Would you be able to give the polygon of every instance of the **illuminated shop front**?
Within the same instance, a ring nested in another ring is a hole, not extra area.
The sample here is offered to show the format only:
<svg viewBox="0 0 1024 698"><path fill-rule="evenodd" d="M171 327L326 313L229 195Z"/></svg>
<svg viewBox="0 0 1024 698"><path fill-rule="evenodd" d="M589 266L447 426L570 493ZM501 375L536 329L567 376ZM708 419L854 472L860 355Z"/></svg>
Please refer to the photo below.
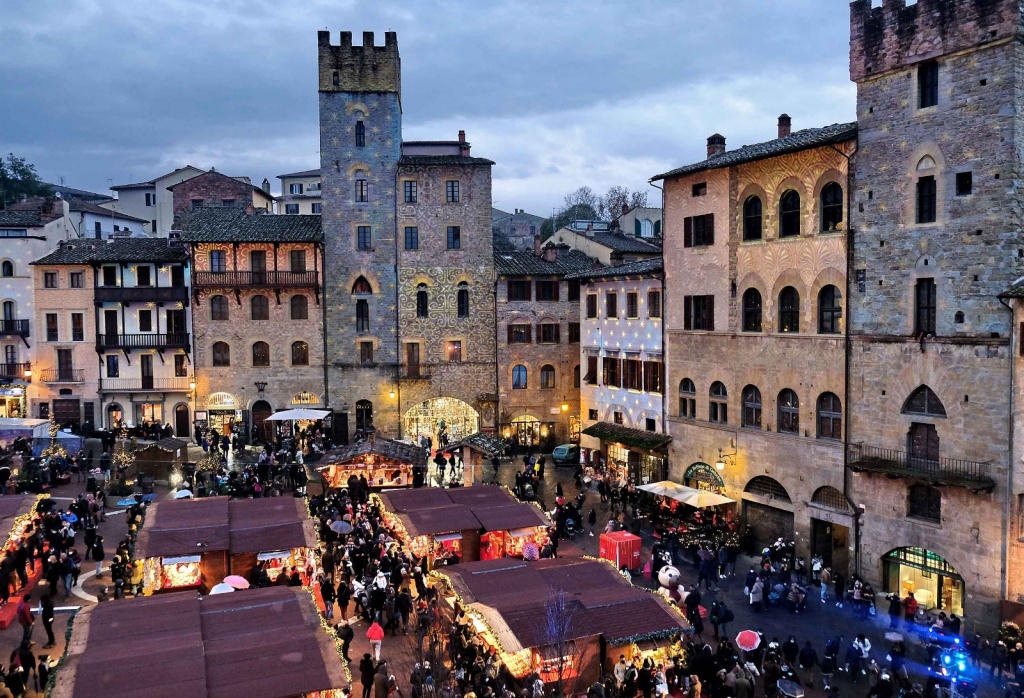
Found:
<svg viewBox="0 0 1024 698"><path fill-rule="evenodd" d="M961 575L943 558L930 550L914 547L903 547L892 550L882 557L883 575L883 590L888 593L895 592L904 597L912 591L920 607L926 610L942 611L962 616L965 593L965 584Z"/></svg>
<svg viewBox="0 0 1024 698"><path fill-rule="evenodd" d="M371 441L363 441L328 451L317 468L322 477L325 488L330 489L347 488L349 477L364 478L371 488L401 488L413 486L416 475L425 472L427 461L427 450L414 445L382 438L377 438Z"/></svg>
<svg viewBox="0 0 1024 698"><path fill-rule="evenodd" d="M628 482L637 485L661 481L667 479L667 446L672 437L658 432L635 429L608 422L599 422L583 429L582 434L600 439L602 452L605 460L606 476L613 485Z"/></svg>
<svg viewBox="0 0 1024 698"><path fill-rule="evenodd" d="M429 438L434 447L443 446L480 431L480 417L478 412L467 403L456 398L440 397L424 401L409 409L404 415L403 434L406 439L414 440L424 437Z"/></svg>
<svg viewBox="0 0 1024 698"><path fill-rule="evenodd" d="M24 385L0 383L0 418L23 418L27 415L26 388Z"/></svg>

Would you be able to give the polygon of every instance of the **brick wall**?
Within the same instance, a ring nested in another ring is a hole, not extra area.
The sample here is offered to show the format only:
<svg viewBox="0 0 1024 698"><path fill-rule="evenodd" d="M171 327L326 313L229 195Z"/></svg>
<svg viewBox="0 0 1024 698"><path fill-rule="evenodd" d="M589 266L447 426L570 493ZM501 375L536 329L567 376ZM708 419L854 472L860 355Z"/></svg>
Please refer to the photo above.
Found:
<svg viewBox="0 0 1024 698"><path fill-rule="evenodd" d="M176 225L182 215L192 210L194 201L201 201L201 206L221 206L225 200L233 201L232 206L240 208L253 204L253 189L251 185L211 170L211 171L184 181L174 186L172 192L174 217Z"/></svg>

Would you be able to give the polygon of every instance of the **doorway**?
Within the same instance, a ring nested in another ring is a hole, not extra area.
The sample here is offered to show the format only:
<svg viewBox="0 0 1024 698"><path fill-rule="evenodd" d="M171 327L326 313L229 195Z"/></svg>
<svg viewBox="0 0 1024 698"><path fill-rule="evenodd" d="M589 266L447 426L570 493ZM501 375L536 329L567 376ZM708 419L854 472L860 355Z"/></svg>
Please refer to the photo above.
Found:
<svg viewBox="0 0 1024 698"><path fill-rule="evenodd" d="M114 309L104 310L104 335L103 346L109 347L118 345L118 312Z"/></svg>
<svg viewBox="0 0 1024 698"><path fill-rule="evenodd" d="M935 463L939 460L939 438L935 426L931 424L920 423L916 422L912 424L908 433L908 451L911 459L918 461L923 461Z"/></svg>
<svg viewBox="0 0 1024 698"><path fill-rule="evenodd" d="M811 553L822 557L824 566L832 568L833 572L840 572L844 575L848 573L849 559L849 527L817 519L811 518Z"/></svg>
<svg viewBox="0 0 1024 698"><path fill-rule="evenodd" d="M175 435L180 438L188 439L190 436L190 415L188 405L180 404L174 408L175 431Z"/></svg>
<svg viewBox="0 0 1024 698"><path fill-rule="evenodd" d="M141 386L143 390L152 390L154 387L153 362L153 354L142 354L140 357L140 364Z"/></svg>
<svg viewBox="0 0 1024 698"><path fill-rule="evenodd" d="M273 412L271 405L266 400L260 400L255 402L251 408L254 440L264 443L269 443L273 441L273 431L271 427L265 423L266 418L270 416Z"/></svg>

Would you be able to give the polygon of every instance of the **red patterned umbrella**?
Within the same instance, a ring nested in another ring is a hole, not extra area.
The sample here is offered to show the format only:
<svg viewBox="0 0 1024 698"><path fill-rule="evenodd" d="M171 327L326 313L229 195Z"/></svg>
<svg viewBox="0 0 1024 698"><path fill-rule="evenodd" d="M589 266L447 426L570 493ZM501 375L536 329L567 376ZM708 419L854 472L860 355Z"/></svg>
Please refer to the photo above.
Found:
<svg viewBox="0 0 1024 698"><path fill-rule="evenodd" d="M538 545L532 540L525 543L523 547L523 559L529 561L534 561L539 560L540 555Z"/></svg>
<svg viewBox="0 0 1024 698"><path fill-rule="evenodd" d="M761 639L760 635L756 631L750 630L744 630L737 635L735 639L736 646L745 651L751 651L755 649L760 645Z"/></svg>

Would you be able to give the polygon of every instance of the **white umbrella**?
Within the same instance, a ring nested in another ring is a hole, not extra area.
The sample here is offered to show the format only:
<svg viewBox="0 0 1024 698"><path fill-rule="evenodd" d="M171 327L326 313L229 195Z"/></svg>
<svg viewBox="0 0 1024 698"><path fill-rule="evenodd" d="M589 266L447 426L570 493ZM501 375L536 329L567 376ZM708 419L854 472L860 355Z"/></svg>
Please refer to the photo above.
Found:
<svg viewBox="0 0 1024 698"><path fill-rule="evenodd" d="M229 593L236 591L231 585L223 582L221 582L211 588L210 593L211 595Z"/></svg>
<svg viewBox="0 0 1024 698"><path fill-rule="evenodd" d="M674 499L678 499L696 492L693 488L687 487L671 481L667 480L638 486L637 489L641 490L660 496L670 497Z"/></svg>
<svg viewBox="0 0 1024 698"><path fill-rule="evenodd" d="M679 499L679 501L692 507L697 508L705 508L723 505L723 504L734 503L734 500L710 491L702 490L694 490L693 492Z"/></svg>
<svg viewBox="0 0 1024 698"><path fill-rule="evenodd" d="M174 499L192 498L194 496L192 492L186 489L178 490L174 495Z"/></svg>
<svg viewBox="0 0 1024 698"><path fill-rule="evenodd" d="M264 421L282 421L305 420L319 420L323 419L330 414L330 411L298 408L278 412L266 417Z"/></svg>

